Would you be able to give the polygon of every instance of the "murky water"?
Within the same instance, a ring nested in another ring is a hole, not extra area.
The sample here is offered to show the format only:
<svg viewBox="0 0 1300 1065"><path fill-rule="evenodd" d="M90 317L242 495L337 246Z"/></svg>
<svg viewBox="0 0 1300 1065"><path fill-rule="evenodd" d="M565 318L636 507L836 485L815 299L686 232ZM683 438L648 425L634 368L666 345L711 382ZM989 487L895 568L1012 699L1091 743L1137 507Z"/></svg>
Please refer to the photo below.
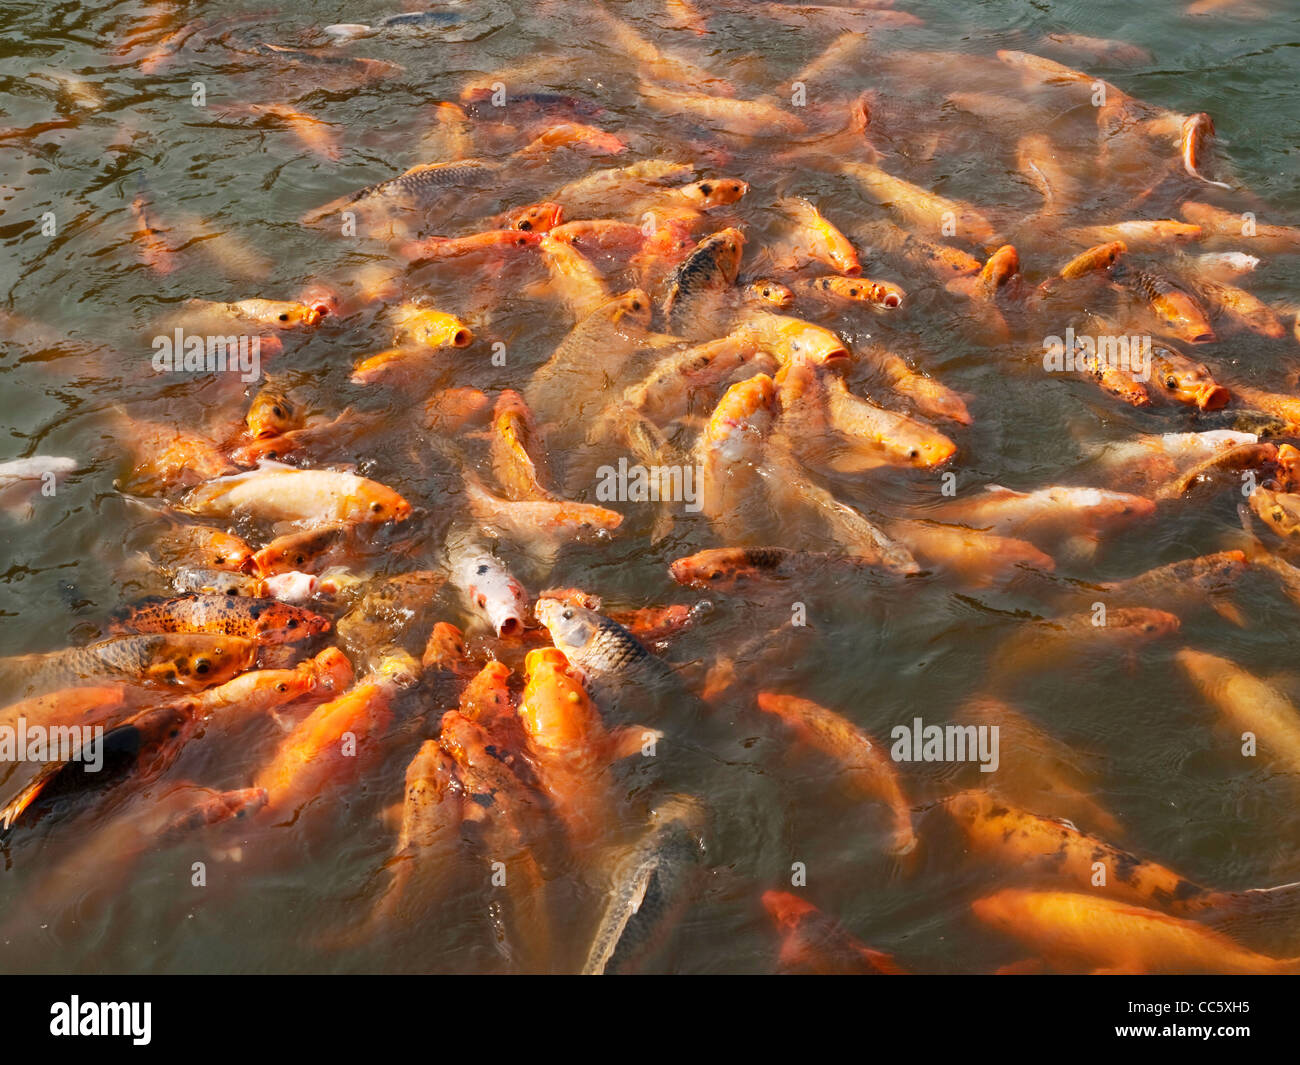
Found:
<svg viewBox="0 0 1300 1065"><path fill-rule="evenodd" d="M445 531L462 515L461 476L419 416L430 387L522 388L573 324L569 311L535 286L546 271L526 254L486 277L456 263L406 273L404 289L472 322L478 339L431 381L399 388L350 385L353 363L390 345L389 307L356 302L367 269L393 261L387 245L299 225L306 210L440 156L435 105L545 55L544 71L503 77L509 92L555 93L585 102L584 119L628 143L618 158L562 150L431 218L427 233L458 235L495 211L539 200L588 171L641 158L679 159L750 182L750 194L716 219L746 226L747 264L781 233L780 196L806 196L846 233L888 214L845 177L817 169L779 138L739 137L641 102L636 66L579 4L466 0L446 25L376 34L334 48L400 66L380 78L284 59L261 46L320 46L328 23L374 23L397 9L380 4L142 4L0 3L0 125L13 130L66 119L57 129L0 139L0 309L16 317L0 347L0 458L71 455L79 467L28 519L0 525L0 653L17 656L90 641L116 607L167 587L141 556L158 526L155 510L114 487L139 460L119 415L234 437L254 390L231 378L155 374L150 343L186 299L292 298L312 282L333 285L354 309L308 333L283 332L284 350L264 365L315 417L352 408L385 413L381 429L310 451L313 464L346 464L400 491L418 510L357 563L364 573L438 567ZM1069 747L1093 799L1125 829L1120 843L1213 888L1248 888L1300 879L1295 774L1239 755L1239 743L1171 660L1185 644L1229 658L1263 677L1292 674L1295 607L1266 575L1247 573L1233 594L1241 626L1205 609L1183 613L1180 634L1122 655L1063 654L1035 678L995 676L990 662L1031 620L1081 608L1070 581L1101 583L1242 542L1234 486L1162 504L1156 518L1108 539L1094 558L1058 557L1056 575L974 590L934 573L903 581L832 572L762 604L728 596L665 652L687 675L805 610L808 623L746 658L737 690L707 710L688 701L658 707L659 756L620 767L615 809L623 835L669 790L699 794L711 811L706 882L650 968L682 972L775 972L780 941L758 899L805 867L808 897L858 937L916 971L987 972L1025 952L971 917L970 900L1018 880L969 856L936 803L956 787L985 784L976 766L900 766L923 844L905 870L886 856L887 813L849 794L830 763L753 707L757 687L796 693L840 712L878 739L916 717L944 725L975 695L996 693ZM1300 14L1282 0L1259 0L1266 17L1186 16L1184 2L899 3L925 25L874 28L868 48L807 86L810 129L836 131L853 97L875 90L871 137L887 170L982 209L1018 248L1024 273L1036 284L1074 253L1015 164L1019 122L980 119L944 101L950 92L994 92L1041 109L1035 121L1082 187L1068 225L1175 216L1181 199L1202 199L1282 224L1300 219ZM206 836L71 870L55 911L27 917L30 887L122 811L115 801L63 803L8 839L1 887L7 971L508 971L518 963L485 862L463 868L424 918L387 939L341 944L337 934L369 909L395 834L383 811L401 800L404 767L455 693L404 697L380 762L291 822ZM965 302L925 272L859 240L864 275L901 283L909 302L891 318L864 309L800 310L858 345L871 337L967 397L973 425L941 427L961 448L950 469L962 495L991 483L1027 491L1056 483L1105 487L1089 457L1133 435L1231 426L1183 406L1127 409L1079 378L1041 373L1042 324L1013 317L1008 339L989 341ZM1213 154L1241 191L1226 194L1180 177L1172 144L1165 180L1139 214L1122 214L1143 178L1100 162L1094 109L1078 86L1031 86L991 56L1000 48L1042 52L1165 109L1213 114L1219 138ZM793 26L722 4L703 35L675 27L661 4L610 4L647 39L733 83L739 97L789 99L789 81L845 28L821 16ZM617 609L698 600L667 575L670 560L720 543L703 516L679 514L669 537L651 545L652 506L613 504L627 516L612 542L565 548L549 570L502 546L530 590L578 585ZM197 737L149 795L187 779L214 788L247 787L282 735L271 720ZM884 470L832 480L835 495L874 517L927 516L943 503L939 471ZM584 854L558 871L548 890L556 970L580 965L595 919L595 858ZM1225 380L1283 392L1294 387L1300 348L1239 331L1195 351ZM140 260L130 201L146 193L162 221L192 218L206 227L162 277ZM247 104L288 104L327 123L341 150L335 160L312 151L282 122L248 112ZM508 107L473 124L478 155L506 160L532 119ZM1153 57L1121 66L1042 41L1053 32L1127 40ZM1271 256L1244 284L1275 306L1295 302L1297 259ZM410 625L416 653L433 621L470 619L449 590ZM866 364L848 371L855 392L888 396ZM160 34L190 27L174 51L145 63ZM612 293L634 283L621 264L601 259ZM999 774L1016 774L1019 751L1004 743ZM195 861L206 862L206 886L192 884Z"/></svg>

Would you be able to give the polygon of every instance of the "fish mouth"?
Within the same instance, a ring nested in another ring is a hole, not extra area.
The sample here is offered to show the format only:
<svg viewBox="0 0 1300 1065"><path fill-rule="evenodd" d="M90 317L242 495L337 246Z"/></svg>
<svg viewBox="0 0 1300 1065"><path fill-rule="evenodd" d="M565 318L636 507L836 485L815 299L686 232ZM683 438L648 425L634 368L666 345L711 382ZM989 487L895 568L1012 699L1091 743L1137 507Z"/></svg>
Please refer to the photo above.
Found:
<svg viewBox="0 0 1300 1065"><path fill-rule="evenodd" d="M882 302L883 306L891 308L897 308L901 306L903 301L901 296L895 293L887 293Z"/></svg>
<svg viewBox="0 0 1300 1065"><path fill-rule="evenodd" d="M500 621L497 627L498 636L508 637L512 637L520 633L522 629L522 623L520 619L516 617L506 617Z"/></svg>
<svg viewBox="0 0 1300 1065"><path fill-rule="evenodd" d="M454 347L461 348L469 346L473 339L472 333L466 328L456 329L450 341Z"/></svg>
<svg viewBox="0 0 1300 1065"><path fill-rule="evenodd" d="M1217 410L1226 406L1231 397L1229 390L1223 386L1215 384L1204 386L1196 391L1195 398L1196 406L1202 410Z"/></svg>

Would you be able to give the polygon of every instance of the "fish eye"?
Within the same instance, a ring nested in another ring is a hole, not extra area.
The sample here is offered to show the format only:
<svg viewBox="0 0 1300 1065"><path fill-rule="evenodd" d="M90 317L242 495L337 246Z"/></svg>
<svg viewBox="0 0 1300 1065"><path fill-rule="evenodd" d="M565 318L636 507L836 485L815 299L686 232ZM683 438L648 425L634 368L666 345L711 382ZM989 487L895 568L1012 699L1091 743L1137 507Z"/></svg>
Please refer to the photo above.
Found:
<svg viewBox="0 0 1300 1065"><path fill-rule="evenodd" d="M278 317L279 321L286 322L289 320L289 316L287 312L282 312Z"/></svg>
<svg viewBox="0 0 1300 1065"><path fill-rule="evenodd" d="M570 608L566 608L561 615L564 620L571 620L574 616L574 611Z"/></svg>
<svg viewBox="0 0 1300 1065"><path fill-rule="evenodd" d="M276 690L280 692L287 692L289 688L288 684L284 682L281 682L276 685Z"/></svg>
<svg viewBox="0 0 1300 1065"><path fill-rule="evenodd" d="M273 414L278 417L283 417L284 415L282 409L278 406L273 406L272 409Z"/></svg>
<svg viewBox="0 0 1300 1065"><path fill-rule="evenodd" d="M712 192L712 188L711 184L705 183L699 186L700 190L703 194L707 196Z"/></svg>
<svg viewBox="0 0 1300 1065"><path fill-rule="evenodd" d="M641 302L638 300L634 300L632 304L632 309L640 311L641 307Z"/></svg>
<svg viewBox="0 0 1300 1065"><path fill-rule="evenodd" d="M1177 385L1176 377L1170 376L1165 379L1165 384L1168 389L1175 389Z"/></svg>
<svg viewBox="0 0 1300 1065"><path fill-rule="evenodd" d="M489 569L488 565L484 563L479 566L476 571L476 574L480 576L487 574Z"/></svg>
<svg viewBox="0 0 1300 1065"><path fill-rule="evenodd" d="M299 553L295 558L295 562L297 565L301 565L305 564L306 560L306 555Z"/></svg>
<svg viewBox="0 0 1300 1065"><path fill-rule="evenodd" d="M518 227L521 230L526 231L530 231L532 228L532 222L525 220L520 223Z"/></svg>
<svg viewBox="0 0 1300 1065"><path fill-rule="evenodd" d="M372 503L370 508L373 513L381 513L384 508L382 503L378 502Z"/></svg>
<svg viewBox="0 0 1300 1065"><path fill-rule="evenodd" d="M195 661L194 670L198 675L206 675L211 669L211 663L206 659L200 658Z"/></svg>
<svg viewBox="0 0 1300 1065"><path fill-rule="evenodd" d="M908 457L914 459L919 457L919 453L918 449L914 448L908 452Z"/></svg>
<svg viewBox="0 0 1300 1065"><path fill-rule="evenodd" d="M298 620L295 618L291 618L287 623L286 627L290 629L295 629L298 625Z"/></svg>

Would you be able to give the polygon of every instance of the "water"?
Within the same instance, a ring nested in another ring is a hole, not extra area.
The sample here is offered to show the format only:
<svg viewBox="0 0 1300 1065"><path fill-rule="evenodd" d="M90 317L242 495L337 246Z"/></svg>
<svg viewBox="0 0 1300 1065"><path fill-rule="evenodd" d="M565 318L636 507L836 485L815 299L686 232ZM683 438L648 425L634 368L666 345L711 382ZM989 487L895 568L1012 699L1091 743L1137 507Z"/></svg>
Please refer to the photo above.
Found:
<svg viewBox="0 0 1300 1065"><path fill-rule="evenodd" d="M119 604L164 590L136 557L153 518L113 487L136 459L113 411L230 436L253 393L227 380L160 379L148 365L159 322L186 299L290 298L313 281L354 292L361 268L387 260L382 244L337 239L297 224L308 209L425 160L436 103L539 54L555 57L527 88L579 97L604 110L592 122L627 139L630 158L681 158L752 183L748 197L718 215L745 223L752 255L780 226L773 199L806 195L845 230L885 214L844 179L772 159L786 144L738 141L640 104L634 68L578 5L468 2L462 21L416 33L392 30L339 47L404 69L380 80L332 80L258 52L259 42L315 46L329 23L379 23L394 7L303 3L277 13L246 4L0 4L0 125L19 128L65 116L70 126L0 143L0 307L63 338L38 344L22 326L0 349L0 457L74 455L81 467L28 521L3 524L0 652L21 655L86 642ZM670 786L702 795L712 811L707 883L653 967L681 972L774 971L779 941L757 899L805 865L808 897L862 939L916 971L985 972L1023 953L969 915L970 900L1009 881L1005 872L969 859L935 803L954 786L953 767L903 767L923 845L913 869L901 871L881 852L889 824L883 807L847 795L829 764L752 707L753 686L798 693L838 710L877 738L916 716L945 724L968 698L990 689L989 657L1029 619L1054 614L1052 587L967 591L933 575L899 584L868 578L800 587L809 625L760 661L744 693L705 712L670 709L662 764L619 773L620 816L629 830L646 804ZM1014 240L1034 281L1071 254L1050 228L1021 225L1039 198L1014 168L1016 128L987 127L942 102L952 90L1016 92L1016 78L986 58L1001 47L1044 52L1158 106L1214 115L1225 162L1264 222L1300 218L1299 17L1279 0L1261 18L1185 17L1182 3L916 3L924 27L879 29L860 59L808 87L813 109L877 88L885 168L986 210ZM471 866L427 918L394 940L339 946L329 935L366 912L394 838L380 813L400 799L403 768L442 706L406 699L380 764L301 822L221 836L244 860L218 859L209 836L149 852L121 869L83 868L47 927L8 929L4 968L17 971L501 971L515 964L492 919L486 869ZM1128 659L1061 659L1046 676L1002 691L1024 714L1075 749L1093 797L1127 828L1123 843L1211 887L1241 888L1300 879L1294 779L1236 756L1236 744L1171 661L1179 645L1196 645L1270 677L1289 665L1294 608L1265 577L1250 574L1237 592L1244 629L1206 612L1184 617L1181 634ZM852 309L827 322L852 342L871 334L969 398L972 427L944 427L961 447L953 472L963 493L993 482L1019 489L1088 481L1087 455L1133 434L1202 428L1184 407L1133 412L1080 380L1034 372L1037 331L992 346L971 334L967 308L927 276L863 248L864 274L899 280L910 294L907 312L889 321ZM382 430L312 457L347 464L401 491L420 511L371 562L378 572L431 566L459 504L458 472L433 451L417 413L424 396L348 384L352 363L389 345L392 328L376 304L307 334L284 334L285 352L266 365L316 415L353 406L389 414ZM523 289L543 272L525 261L485 287L466 271L433 269L410 276L411 289L475 323L479 343L451 357L439 384L522 389L571 324L561 305ZM671 28L657 5L612 4L647 38L733 82L744 97L789 93L788 79L837 36L834 27L799 29L724 10L703 37ZM620 607L696 600L667 576L668 561L718 542L702 518L680 520L666 542L650 546L651 512L628 506L625 531L609 545L563 550L553 571L526 577L529 587L582 585ZM1224 490L1163 507L1157 520L1110 539L1093 562L1059 562L1058 577L1099 582L1237 544L1236 495ZM1020 91L1048 111L1046 131L1087 184L1074 224L1118 220L1110 174L1098 173L1092 109L1061 89ZM0 892L14 914L36 876L115 813L64 808L9 841ZM162 221L189 215L247 249L220 260L200 240L180 253L181 268L161 278L138 260L130 201L144 187ZM280 736L268 721L237 734L197 739L165 780L246 787ZM787 621L793 605L717 597L715 612L673 644L668 657L684 668ZM1295 382L1295 346L1239 333L1195 353L1227 378L1281 391ZM937 473L890 471L833 482L838 496L870 513L925 515L941 501ZM557 968L573 968L594 920L591 893L574 867L551 885ZM312 153L282 124L238 109L248 103L286 103L330 123L343 149L336 162ZM510 199L474 201L481 214L534 200L608 161L561 151ZM1056 31L1115 38L1148 48L1155 60L1121 68L1040 44ZM139 69L149 46L126 44L150 14L199 30L157 73ZM1276 256L1245 282L1262 299L1287 303L1298 281L1295 260ZM1233 207L1235 199L1175 180L1150 218L1171 213L1181 195ZM466 619L451 596L419 623ZM972 57L916 65L898 55L915 51ZM82 103L40 71L75 77ZM192 886L194 861L207 861L207 886ZM486 357L494 340L509 352L504 368ZM864 366L849 375L859 392L873 384ZM472 215L440 220L472 232Z"/></svg>

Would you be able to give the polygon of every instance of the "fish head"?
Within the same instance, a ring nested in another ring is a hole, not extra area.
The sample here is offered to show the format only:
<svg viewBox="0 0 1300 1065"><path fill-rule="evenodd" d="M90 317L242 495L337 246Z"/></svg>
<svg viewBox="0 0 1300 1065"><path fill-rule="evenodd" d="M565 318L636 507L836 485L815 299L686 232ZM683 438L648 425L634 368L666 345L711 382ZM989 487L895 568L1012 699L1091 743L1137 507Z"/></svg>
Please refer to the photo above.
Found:
<svg viewBox="0 0 1300 1065"><path fill-rule="evenodd" d="M563 217L563 208L560 204L547 201L525 206L512 211L506 216L504 228L534 233L545 233L559 225Z"/></svg>
<svg viewBox="0 0 1300 1065"><path fill-rule="evenodd" d="M1134 636L1143 640L1155 640L1176 634L1181 629L1181 621L1177 616L1169 612L1151 608L1123 608L1117 611L1112 611L1107 620L1107 627L1117 626L1126 629Z"/></svg>
<svg viewBox="0 0 1300 1065"><path fill-rule="evenodd" d="M550 598L541 598L534 607L535 616L548 630L555 646L568 657L582 650L596 634L600 626L601 616L584 607Z"/></svg>
<svg viewBox="0 0 1300 1065"><path fill-rule="evenodd" d="M557 647L530 650L525 662L527 680L519 708L519 717L532 740L543 747L559 751L573 751L588 745L603 731L598 714L581 681L571 669L567 659Z"/></svg>
<svg viewBox="0 0 1300 1065"><path fill-rule="evenodd" d="M291 570L268 576L262 583L262 589L266 595L286 603L300 603L308 601L315 592L318 585L318 578L312 574Z"/></svg>
<svg viewBox="0 0 1300 1065"><path fill-rule="evenodd" d="M1300 538L1300 494L1279 492L1258 486L1249 496L1249 504L1254 513L1278 535L1284 538Z"/></svg>
<svg viewBox="0 0 1300 1065"><path fill-rule="evenodd" d="M396 492L372 481L364 493L365 497L366 522L405 521L412 512L411 504Z"/></svg>
<svg viewBox="0 0 1300 1065"><path fill-rule="evenodd" d="M741 433L763 438L771 427L776 407L776 390L773 378L761 373L732 385L722 397L711 416L706 431L706 437L710 442L717 443Z"/></svg>
<svg viewBox="0 0 1300 1065"><path fill-rule="evenodd" d="M743 575L743 560L734 558L727 549L709 550L674 560L669 567L672 578L682 585L700 588L725 587Z"/></svg>
<svg viewBox="0 0 1300 1065"><path fill-rule="evenodd" d="M793 291L787 286L775 280L765 278L750 283L745 290L746 298L752 301L781 308L789 307L794 301L795 297Z"/></svg>
<svg viewBox="0 0 1300 1065"><path fill-rule="evenodd" d="M254 556L253 552L240 537L217 530L211 530L206 536L201 561L204 566L235 571L245 571L251 566Z"/></svg>
<svg viewBox="0 0 1300 1065"><path fill-rule="evenodd" d="M743 233L735 227L728 227L709 236L698 247L697 254L707 248L709 256L729 284L734 284L738 275L743 251L746 241Z"/></svg>
<svg viewBox="0 0 1300 1065"><path fill-rule="evenodd" d="M336 317L340 314L341 298L333 288L323 284L315 283L304 288L299 294L297 302L303 304L317 313L317 320L332 316Z"/></svg>
<svg viewBox="0 0 1300 1065"><path fill-rule="evenodd" d="M850 357L850 352L844 341L833 331L796 318L788 318L781 323L777 331L779 339L775 342L783 363L799 359L818 365L843 365Z"/></svg>
<svg viewBox="0 0 1300 1065"><path fill-rule="evenodd" d="M614 297L600 309L599 313L606 315L612 324L623 326L632 325L645 329L649 327L653 312L653 304L648 294L643 289L632 289Z"/></svg>
<svg viewBox="0 0 1300 1065"><path fill-rule="evenodd" d="M762 894L762 903L771 918L784 930L793 930L806 917L817 912L817 908L812 904L792 893L785 891L769 890Z"/></svg>
<svg viewBox="0 0 1300 1065"><path fill-rule="evenodd" d="M304 425L303 416L295 403L282 391L272 388L264 388L258 392L251 404L246 419L247 432L254 439L275 436Z"/></svg>
<svg viewBox="0 0 1300 1065"><path fill-rule="evenodd" d="M434 625L423 656L423 663L427 667L451 671L460 663L467 659L468 654L462 631L457 626L441 620Z"/></svg>
<svg viewBox="0 0 1300 1065"><path fill-rule="evenodd" d="M354 670L345 653L337 647L328 647L313 658L299 664L297 669L309 674L313 677L316 689L336 695L350 687L355 678Z"/></svg>
<svg viewBox="0 0 1300 1065"><path fill-rule="evenodd" d="M737 178L724 178L704 179L681 187L678 192L696 207L703 210L733 204L742 198L749 190L749 184Z"/></svg>

